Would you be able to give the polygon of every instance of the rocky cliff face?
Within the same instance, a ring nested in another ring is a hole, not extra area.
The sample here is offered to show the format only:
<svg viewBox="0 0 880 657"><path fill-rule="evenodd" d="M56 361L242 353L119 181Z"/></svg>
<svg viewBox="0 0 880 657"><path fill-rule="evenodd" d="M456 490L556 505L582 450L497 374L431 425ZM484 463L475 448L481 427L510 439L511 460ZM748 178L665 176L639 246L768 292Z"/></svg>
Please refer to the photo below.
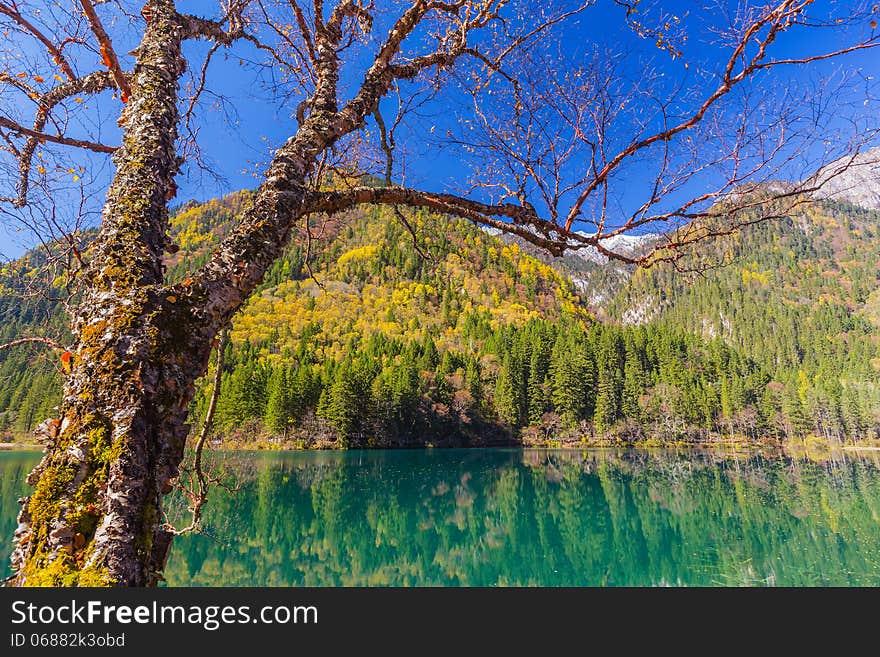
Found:
<svg viewBox="0 0 880 657"><path fill-rule="evenodd" d="M848 157L837 161L825 167L817 174L820 180L832 176L814 195L818 198L825 198L842 201L847 201L867 209L880 210L880 146L859 154L850 165Z"/></svg>

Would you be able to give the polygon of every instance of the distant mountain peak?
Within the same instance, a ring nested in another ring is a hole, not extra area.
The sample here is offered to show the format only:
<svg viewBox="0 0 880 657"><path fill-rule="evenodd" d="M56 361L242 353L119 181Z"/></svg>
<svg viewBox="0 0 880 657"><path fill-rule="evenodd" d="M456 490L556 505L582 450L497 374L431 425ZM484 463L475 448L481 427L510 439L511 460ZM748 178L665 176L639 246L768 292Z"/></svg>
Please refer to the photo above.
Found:
<svg viewBox="0 0 880 657"><path fill-rule="evenodd" d="M602 246L608 250L626 256L635 256L640 254L655 240L661 235L654 233L636 234L622 233L602 240ZM588 247L573 251L577 256L598 263L605 263L609 259L593 247ZM595 235L583 231L578 231L579 234L589 237Z"/></svg>
<svg viewBox="0 0 880 657"><path fill-rule="evenodd" d="M813 196L819 199L828 199L844 201L872 210L880 210L880 147L876 147L859 154L853 158L847 156L833 162L820 170L816 175L817 180L829 178Z"/></svg>
<svg viewBox="0 0 880 657"><path fill-rule="evenodd" d="M640 234L622 233L605 238L601 238L601 244L607 250L627 256L633 256L639 254L656 239L660 237L660 233L648 233ZM567 254L583 260L601 264L608 262L608 258L604 255L594 246L583 246L569 249ZM499 237L504 241L516 243L523 248L527 243L523 238L507 233L495 227L482 226L483 231L492 236ZM575 234L587 237L594 237L596 233L591 233L584 231L575 231ZM533 249L529 249L529 253L534 255ZM540 255L540 251L536 252Z"/></svg>

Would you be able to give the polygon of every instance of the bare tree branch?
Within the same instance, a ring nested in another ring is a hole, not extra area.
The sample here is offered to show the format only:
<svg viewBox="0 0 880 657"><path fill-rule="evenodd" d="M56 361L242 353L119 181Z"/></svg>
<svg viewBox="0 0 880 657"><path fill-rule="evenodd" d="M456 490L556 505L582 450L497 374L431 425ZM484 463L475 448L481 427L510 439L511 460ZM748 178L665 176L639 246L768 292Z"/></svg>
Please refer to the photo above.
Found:
<svg viewBox="0 0 880 657"><path fill-rule="evenodd" d="M390 185L392 181L392 177L394 161L394 140L393 133L389 133L379 108L378 104L374 110L373 115L380 132L380 141L381 147L386 157L385 176L385 181Z"/></svg>
<svg viewBox="0 0 880 657"><path fill-rule="evenodd" d="M221 21L212 20L188 14L178 14L178 21L183 30L183 39L206 39L224 46L230 46L238 39L247 39L259 47L265 47L253 36L246 32L242 16L242 11L247 2L236 1L232 4L225 18Z"/></svg>
<svg viewBox="0 0 880 657"><path fill-rule="evenodd" d="M44 132L45 126L49 122L53 109L65 100L83 94L96 94L106 90L116 88L116 80L107 72L99 71L61 83L44 94L40 95L5 73L0 73L0 82L12 83L33 98L38 106L32 128L26 128L8 118L0 116L0 126L19 134L28 137L22 149L16 153L19 164L18 196L12 202L17 208L26 205L33 155L39 143L47 141L103 153L111 153L115 151L114 147L87 140L68 137L61 134L52 135Z"/></svg>
<svg viewBox="0 0 880 657"><path fill-rule="evenodd" d="M62 70L69 79L73 80L76 76L61 49L57 46L35 26L31 22L24 18L21 14L15 7L15 3L11 6L5 3L0 3L0 14L5 14L34 36L37 40L41 42L52 56L55 62Z"/></svg>
<svg viewBox="0 0 880 657"><path fill-rule="evenodd" d="M653 215L630 221L620 227L591 234L570 230L551 220L541 219L531 205L489 204L447 193L435 193L395 186L381 187L357 187L342 191L311 192L302 203L301 211L334 214L362 204L402 205L424 208L470 220L474 223L517 236L559 257L569 250L592 248L605 257L629 264L651 266L661 262L675 262L682 256L684 247L713 238L729 235L751 225L788 216L799 206L813 202L815 193L830 181L847 171L858 158L857 151L824 174L780 190L757 186L718 197L716 203L703 211L688 211L695 202L686 202L679 209L660 215ZM637 254L623 253L608 246L609 240L642 225L668 221L673 218L687 219L688 223L676 230L665 234Z"/></svg>
<svg viewBox="0 0 880 657"><path fill-rule="evenodd" d="M64 350L64 347L50 338L34 336L35 337L27 337L18 339L4 344L0 344L0 351L16 347L25 344L42 344L56 350Z"/></svg>
<svg viewBox="0 0 880 657"><path fill-rule="evenodd" d="M291 6L294 12L299 30L306 47L309 59L313 64L317 62L317 55L313 44L314 40L312 32L309 28L304 13L296 0L289 0Z"/></svg>
<svg viewBox="0 0 880 657"><path fill-rule="evenodd" d="M211 432L215 414L220 395L224 362L224 353L228 337L228 329L224 329L219 334L216 349L215 371L212 386L212 391L207 411L202 426L195 443L192 470L191 474L195 477L195 485L187 486L178 478L177 485L190 500L190 507L191 519L188 525L179 529L173 527L170 523L166 522L166 528L175 535L183 535L200 531L201 527L203 509L208 500L211 485L220 483L218 479L205 472L202 461L203 451Z"/></svg>
<svg viewBox="0 0 880 657"><path fill-rule="evenodd" d="M532 208L511 204L487 204L450 194L434 193L401 187L389 186L385 187L358 187L343 191L314 192L308 195L302 207L303 212L337 213L361 204L385 204L429 208L442 213L454 215L522 237L556 255L561 255L567 247L560 240L559 227L551 222L541 219ZM593 240L584 237L584 244L596 245Z"/></svg>
<svg viewBox="0 0 880 657"><path fill-rule="evenodd" d="M10 130L15 133L29 137L38 141L55 143L84 149L102 153L113 153L117 148L95 142L45 133L21 126L10 120L0 116L0 127Z"/></svg>
<svg viewBox="0 0 880 657"><path fill-rule="evenodd" d="M104 28L91 0L79 0L91 28L99 43L102 62L110 71L117 87L120 91L122 103L127 103L131 92L126 76L122 70L111 40Z"/></svg>
<svg viewBox="0 0 880 657"><path fill-rule="evenodd" d="M633 142L610 159L595 175L576 199L566 219L564 227L568 231L581 212L583 205L595 190L627 159L658 142L667 142L677 135L696 126L716 104L736 86L760 71L776 66L794 63L807 64L880 45L880 36L872 36L866 41L856 45L820 55L806 57L799 59L766 60L768 49L778 36L792 25L813 0L787 0L772 8L768 7L746 26L727 59L719 86L705 99L693 113L675 125ZM756 43L755 53L750 56L746 54L747 47ZM736 70L741 63L740 71Z"/></svg>

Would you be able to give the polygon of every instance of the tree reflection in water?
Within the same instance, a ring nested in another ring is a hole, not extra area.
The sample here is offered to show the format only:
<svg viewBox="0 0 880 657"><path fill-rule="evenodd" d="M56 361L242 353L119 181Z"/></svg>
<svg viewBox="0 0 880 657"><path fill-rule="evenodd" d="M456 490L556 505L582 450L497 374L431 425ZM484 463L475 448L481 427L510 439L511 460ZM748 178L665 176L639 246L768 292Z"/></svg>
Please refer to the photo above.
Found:
<svg viewBox="0 0 880 657"><path fill-rule="evenodd" d="M841 457L821 463L788 458L663 451L416 450L410 451L270 453L232 456L227 466L239 471L240 489L234 494L216 491L205 514L206 535L186 536L176 540L166 573L169 585L283 586L390 585L486 586L715 585L880 585L880 469L875 455ZM0 531L12 534L16 499L29 463L6 454L0 462ZM0 557L8 558L8 546L3 546Z"/></svg>

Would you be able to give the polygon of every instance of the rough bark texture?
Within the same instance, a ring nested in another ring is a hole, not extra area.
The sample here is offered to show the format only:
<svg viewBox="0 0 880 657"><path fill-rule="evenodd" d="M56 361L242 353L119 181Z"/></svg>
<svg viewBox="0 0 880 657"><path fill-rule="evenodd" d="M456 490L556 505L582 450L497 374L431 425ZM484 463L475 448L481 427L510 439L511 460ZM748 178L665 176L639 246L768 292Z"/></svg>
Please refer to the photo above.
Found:
<svg viewBox="0 0 880 657"><path fill-rule="evenodd" d="M151 1L152 19L139 47L131 97L123 115L124 143L115 156L117 170L106 201L99 238L92 250L87 293L72 323L76 340L59 418L43 424L48 451L28 479L35 492L23 500L12 561L17 571L14 583L21 586L99 585L154 586L161 578L173 535L162 527L162 500L178 473L189 428L185 421L198 377L204 374L217 334L254 289L286 245L305 196L304 180L328 142L329 130L317 112L278 153L249 212L196 279L174 286L164 285L163 254L167 245L167 202L175 193L178 79L185 65L180 53L184 28L170 0Z"/></svg>
<svg viewBox="0 0 880 657"><path fill-rule="evenodd" d="M160 529L161 498L180 461L187 431L186 412L199 362L207 360L211 342L194 352L185 348L186 308L177 306L163 287L162 255L166 246L167 201L173 194L178 166L175 153L178 79L184 68L173 1L151 1L154 19L144 33L132 82L132 96L123 114L124 143L115 156L117 171L105 204L101 233L91 255L87 293L72 323L76 340L59 418L47 426L49 447L28 481L37 487L22 506L13 561L19 585L142 585L154 583L164 564L171 538Z"/></svg>

